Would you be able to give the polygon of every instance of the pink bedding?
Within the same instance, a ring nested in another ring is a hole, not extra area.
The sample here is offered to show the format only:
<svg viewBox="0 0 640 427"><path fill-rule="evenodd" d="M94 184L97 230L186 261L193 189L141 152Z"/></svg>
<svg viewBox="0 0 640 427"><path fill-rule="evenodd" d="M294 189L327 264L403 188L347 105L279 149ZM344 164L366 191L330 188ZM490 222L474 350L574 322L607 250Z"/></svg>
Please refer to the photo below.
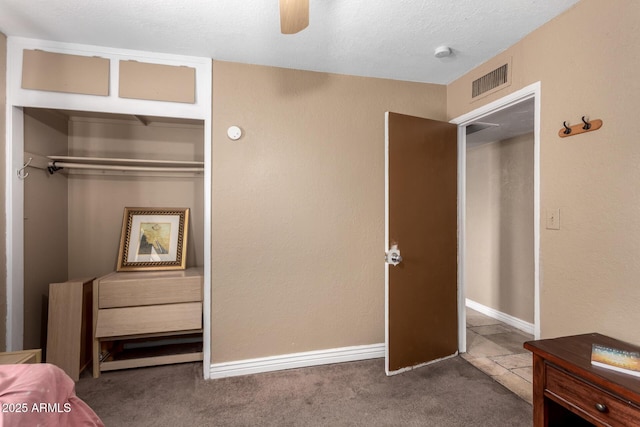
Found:
<svg viewBox="0 0 640 427"><path fill-rule="evenodd" d="M98 426L105 427L102 422L91 408L75 394L75 383L66 373L55 365L43 363L38 364L0 365L0 427L29 426L27 427L44 426Z"/></svg>

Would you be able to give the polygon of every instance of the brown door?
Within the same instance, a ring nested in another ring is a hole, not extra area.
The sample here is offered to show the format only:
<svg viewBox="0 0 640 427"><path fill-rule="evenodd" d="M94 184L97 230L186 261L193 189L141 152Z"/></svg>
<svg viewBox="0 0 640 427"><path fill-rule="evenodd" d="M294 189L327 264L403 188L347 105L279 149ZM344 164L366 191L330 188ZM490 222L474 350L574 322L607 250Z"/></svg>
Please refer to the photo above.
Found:
<svg viewBox="0 0 640 427"><path fill-rule="evenodd" d="M455 354L458 348L457 307L457 125L389 112L386 116L386 203L387 213L385 222L387 252L394 244L399 248L401 260L397 265L386 264L386 370L388 375L425 364ZM387 262L398 262L398 256L388 252Z"/></svg>

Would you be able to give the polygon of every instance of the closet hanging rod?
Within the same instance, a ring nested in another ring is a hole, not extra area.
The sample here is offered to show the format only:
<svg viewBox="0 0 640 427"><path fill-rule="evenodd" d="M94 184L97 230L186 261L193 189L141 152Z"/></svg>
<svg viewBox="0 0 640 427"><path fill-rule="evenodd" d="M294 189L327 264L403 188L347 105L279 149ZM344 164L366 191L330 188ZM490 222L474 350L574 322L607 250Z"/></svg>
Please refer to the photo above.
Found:
<svg viewBox="0 0 640 427"><path fill-rule="evenodd" d="M49 162L50 172L52 173L61 168L74 169L103 170L128 171L153 172L203 172L205 168L199 167L180 167L158 166L144 166L122 165L93 164L53 161Z"/></svg>
<svg viewBox="0 0 640 427"><path fill-rule="evenodd" d="M90 157L66 156L47 156L49 160L62 162L88 164L105 165L144 165L165 166L172 165L184 167L204 167L204 162L200 161L161 160L140 159L124 158L112 158Z"/></svg>

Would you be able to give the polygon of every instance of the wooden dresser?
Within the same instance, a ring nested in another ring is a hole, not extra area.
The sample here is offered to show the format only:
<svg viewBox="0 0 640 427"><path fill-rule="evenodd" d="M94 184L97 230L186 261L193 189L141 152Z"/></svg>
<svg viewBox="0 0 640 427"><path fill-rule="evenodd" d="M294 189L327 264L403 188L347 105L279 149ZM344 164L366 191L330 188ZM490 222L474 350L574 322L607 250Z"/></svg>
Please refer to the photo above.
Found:
<svg viewBox="0 0 640 427"><path fill-rule="evenodd" d="M534 426L592 426L640 426L640 378L630 375L591 365L591 357L592 343L627 351L640 351L640 348L600 334L592 333L588 334L526 342L523 347L533 352L533 404Z"/></svg>
<svg viewBox="0 0 640 427"><path fill-rule="evenodd" d="M193 268L181 271L141 272L116 272L96 279L93 284L93 376L98 377L101 371L202 360L203 355L201 347L202 323L203 276L201 268ZM200 348L183 351L173 352L162 351L155 355L146 354L122 357L124 346L138 344L155 340L166 342L184 339L189 336L200 337Z"/></svg>

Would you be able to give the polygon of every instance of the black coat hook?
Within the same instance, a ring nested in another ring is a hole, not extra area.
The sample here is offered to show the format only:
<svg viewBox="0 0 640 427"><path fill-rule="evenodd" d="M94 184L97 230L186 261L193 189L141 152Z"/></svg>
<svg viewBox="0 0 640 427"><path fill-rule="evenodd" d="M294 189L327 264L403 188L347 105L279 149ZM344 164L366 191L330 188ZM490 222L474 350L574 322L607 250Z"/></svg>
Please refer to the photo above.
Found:
<svg viewBox="0 0 640 427"><path fill-rule="evenodd" d="M571 131L572 131L570 127L568 127L566 121L565 122L564 120L563 125L565 129L563 133L567 135L571 133Z"/></svg>
<svg viewBox="0 0 640 427"><path fill-rule="evenodd" d="M585 116L582 116L582 120L584 124L585 125L581 128L588 131L591 127L591 123L589 123L586 119L585 121Z"/></svg>

